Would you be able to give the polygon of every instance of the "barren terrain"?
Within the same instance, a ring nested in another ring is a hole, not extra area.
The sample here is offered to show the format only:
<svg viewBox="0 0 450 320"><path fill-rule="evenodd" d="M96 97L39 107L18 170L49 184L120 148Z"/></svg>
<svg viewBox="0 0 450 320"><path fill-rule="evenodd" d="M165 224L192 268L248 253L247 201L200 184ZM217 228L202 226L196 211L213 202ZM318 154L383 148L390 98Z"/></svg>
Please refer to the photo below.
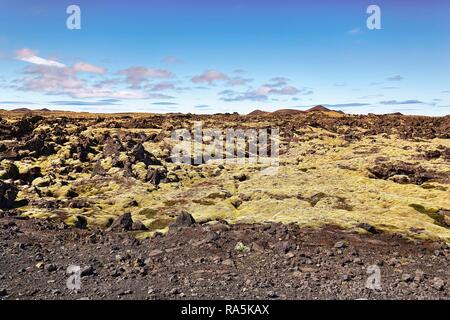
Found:
<svg viewBox="0 0 450 320"><path fill-rule="evenodd" d="M150 298L423 298L446 298L450 292L448 269L450 234L450 117L424 117L395 114L357 116L316 108L308 113L285 110L273 113L255 112L249 115L227 114L210 115L88 114L43 111L35 112L0 112L0 298ZM212 162L199 165L176 164L171 162L170 153L174 143L170 135L175 128L191 129L200 120L205 128L280 128L280 156L278 169L267 175L266 164L219 164ZM66 287L66 268L70 265L83 265L82 290L72 293ZM366 289L367 268L375 264L381 268L382 290Z"/></svg>

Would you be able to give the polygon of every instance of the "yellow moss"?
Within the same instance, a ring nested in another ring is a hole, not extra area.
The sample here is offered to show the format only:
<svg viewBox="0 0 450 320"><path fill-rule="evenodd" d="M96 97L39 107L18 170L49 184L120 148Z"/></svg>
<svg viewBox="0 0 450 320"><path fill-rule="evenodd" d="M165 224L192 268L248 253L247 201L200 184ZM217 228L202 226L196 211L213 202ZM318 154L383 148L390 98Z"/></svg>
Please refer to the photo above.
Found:
<svg viewBox="0 0 450 320"><path fill-rule="evenodd" d="M421 186L369 178L368 168L374 165L377 158L386 156L389 162L403 161L420 164L424 168L450 175L450 168L445 160L441 158L430 161L417 160L417 149L435 149L440 145L450 148L450 142L444 138L417 142L382 136L367 137L350 143L320 128L303 128L304 136L296 136L297 142L292 142L280 158L280 167L267 176L261 172L268 165L250 164L241 165L225 164L219 175L214 174L218 164L210 164L197 167L185 165L174 171L175 164L168 164L169 172L176 172L181 182L165 184L156 187L141 180L148 171L143 163L136 164L132 170L138 174L139 179L123 178L119 168L110 168L111 162L109 158L102 161L102 166L109 169L107 177L91 177L89 173L77 174L77 180L70 183L79 196L91 200L95 205L83 213L92 224L105 225L113 218L130 211L134 219L142 221L151 231L137 233L138 237L151 236L155 230L165 230L175 214L184 210L190 212L198 222L205 222L223 218L231 222L256 222L275 221L287 223L293 222L304 226L319 227L329 223L359 232L363 232L357 225L364 222L384 231L400 233L410 237L438 239L450 241L450 229L436 224L435 212L439 209L450 209L450 194L448 186L437 182L429 182ZM76 165L80 163L68 158L68 146L63 146L58 153L40 161L45 172L51 171L62 158L67 159L67 165ZM157 155L163 143L170 144L167 140L157 143L146 142L145 148ZM64 198L64 189L71 186L52 186L49 190L57 197ZM116 133L119 129L90 128L91 135L106 131ZM243 173L250 178L241 182L232 177ZM49 217L48 213L32 211L34 215ZM61 209L74 216L83 212ZM130 199L134 199L139 205L130 207ZM138 129L133 131L160 132L155 130ZM120 159L125 162L126 154L121 152ZM21 166L30 166L35 164L23 162Z"/></svg>

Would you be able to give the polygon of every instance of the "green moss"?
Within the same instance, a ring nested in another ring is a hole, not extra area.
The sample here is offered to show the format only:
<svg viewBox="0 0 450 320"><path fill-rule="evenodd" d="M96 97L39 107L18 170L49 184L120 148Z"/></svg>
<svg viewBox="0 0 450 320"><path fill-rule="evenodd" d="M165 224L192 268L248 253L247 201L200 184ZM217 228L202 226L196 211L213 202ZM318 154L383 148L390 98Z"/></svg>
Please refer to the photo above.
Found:
<svg viewBox="0 0 450 320"><path fill-rule="evenodd" d="M417 211L424 214L433 214L438 212L439 210L440 209L432 208L426 208L422 205L418 204L410 204L409 206L413 208Z"/></svg>
<svg viewBox="0 0 450 320"><path fill-rule="evenodd" d="M196 199L192 200L192 202L198 204L207 206L211 206L215 204L215 202L210 200L202 199Z"/></svg>
<svg viewBox="0 0 450 320"><path fill-rule="evenodd" d="M170 218L159 218L152 221L152 222L147 225L149 226L145 225L151 230L163 229L165 228L174 220Z"/></svg>
<svg viewBox="0 0 450 320"><path fill-rule="evenodd" d="M138 213L138 215L144 216L149 219L151 219L158 215L158 211L154 210L156 209L148 208L142 208Z"/></svg>
<svg viewBox="0 0 450 320"><path fill-rule="evenodd" d="M426 208L423 206L419 204L410 204L410 207L414 208L417 211L428 216L433 219L435 224L447 228L447 224L444 215L440 214L439 213L440 210L436 208Z"/></svg>
<svg viewBox="0 0 450 320"><path fill-rule="evenodd" d="M84 229L87 227L88 223L87 218L81 215L76 215L68 217L65 221L65 223L69 225L80 229Z"/></svg>

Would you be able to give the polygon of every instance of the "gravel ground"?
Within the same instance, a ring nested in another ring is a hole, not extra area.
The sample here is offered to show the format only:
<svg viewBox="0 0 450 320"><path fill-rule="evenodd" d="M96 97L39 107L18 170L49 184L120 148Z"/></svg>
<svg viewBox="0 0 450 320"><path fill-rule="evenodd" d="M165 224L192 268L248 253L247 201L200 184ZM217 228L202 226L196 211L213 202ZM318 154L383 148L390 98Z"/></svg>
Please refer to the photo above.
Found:
<svg viewBox="0 0 450 320"><path fill-rule="evenodd" d="M448 271L450 254L450 247L446 244L434 242L408 241L397 235L379 233L367 226L369 233L362 235L330 227L319 229L303 229L293 224L245 224L229 225L224 221L199 225L188 215L181 215L172 225L168 234L144 240L134 239L133 233L121 228L120 219L113 230L83 230L69 227L60 221L26 219L15 216L13 212L3 212L0 217L0 299L448 299L450 295L450 276ZM70 265L79 266L81 271L81 289L71 291L67 286L67 281L77 276L66 273ZM368 283L377 284L377 271L380 272L380 289L367 288Z"/></svg>

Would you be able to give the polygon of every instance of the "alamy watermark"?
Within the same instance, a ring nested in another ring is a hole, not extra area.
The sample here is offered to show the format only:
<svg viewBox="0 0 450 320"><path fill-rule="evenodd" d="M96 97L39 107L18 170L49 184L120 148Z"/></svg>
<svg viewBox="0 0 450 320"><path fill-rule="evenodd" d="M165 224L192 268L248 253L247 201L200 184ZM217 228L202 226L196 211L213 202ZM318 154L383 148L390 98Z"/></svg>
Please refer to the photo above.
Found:
<svg viewBox="0 0 450 320"><path fill-rule="evenodd" d="M67 288L72 291L79 291L81 288L81 267L76 265L71 265L67 267L66 273L68 276L66 283Z"/></svg>
<svg viewBox="0 0 450 320"><path fill-rule="evenodd" d="M66 25L69 30L80 30L81 28L81 8L77 5L71 5L67 7L66 12L69 16L66 21Z"/></svg>
<svg viewBox="0 0 450 320"><path fill-rule="evenodd" d="M381 270L379 266L377 265L372 265L368 266L367 271L366 271L369 276L366 281L366 288L368 289L381 291L382 290L381 283Z"/></svg>
<svg viewBox="0 0 450 320"><path fill-rule="evenodd" d="M366 25L369 30L380 30L381 28L381 8L377 5L371 5L367 7L366 13L371 15L367 18Z"/></svg>
<svg viewBox="0 0 450 320"><path fill-rule="evenodd" d="M367 7L366 12L369 16L366 21L366 25L369 30L381 30L381 9L379 5L372 4ZM81 10L80 6L76 5L71 5L67 7L66 12L69 15L66 21L66 25L69 30L81 30Z"/></svg>

